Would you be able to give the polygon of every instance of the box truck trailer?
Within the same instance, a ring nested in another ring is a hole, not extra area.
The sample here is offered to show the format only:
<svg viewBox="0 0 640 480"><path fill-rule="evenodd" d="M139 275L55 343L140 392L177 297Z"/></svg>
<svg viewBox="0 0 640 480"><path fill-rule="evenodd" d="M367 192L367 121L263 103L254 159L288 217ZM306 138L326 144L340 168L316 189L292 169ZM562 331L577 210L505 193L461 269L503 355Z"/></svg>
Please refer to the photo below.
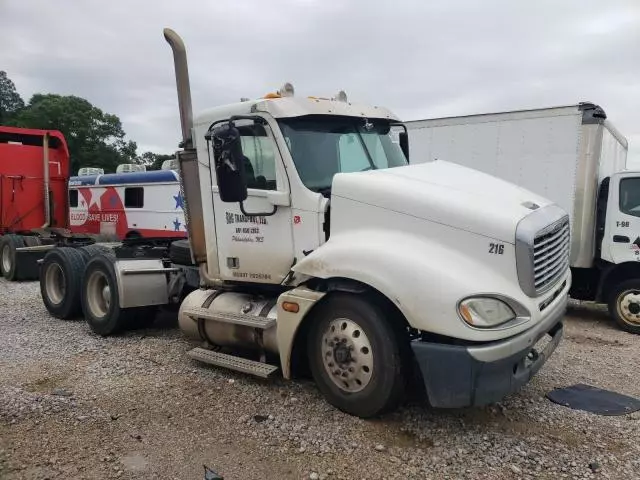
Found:
<svg viewBox="0 0 640 480"><path fill-rule="evenodd" d="M482 171L513 183L552 200L570 214L571 222L570 262L573 278L570 296L576 299L606 303L612 316L624 330L640 334L640 172L625 169L628 145L624 136L613 126L600 106L587 102L569 106L412 121L406 122L414 162L427 162L445 160ZM542 259L564 246L548 241L548 246L537 254Z"/></svg>
<svg viewBox="0 0 640 480"><path fill-rule="evenodd" d="M407 165L408 147L405 125L387 108L348 102L344 91L330 98L297 96L291 84L261 98L215 107L193 118L185 48L179 36L168 28L164 33L173 50L182 130L182 149L177 154L183 191L188 240L167 241L170 245L145 245L145 239L126 240L110 254L100 254L85 263L72 247L51 250L42 262L41 293L49 312L62 318L72 311L57 307L78 302L92 331L107 336L154 312L158 306L179 305L179 326L198 345L188 355L198 361L266 378L280 369L285 379L308 370L329 402L354 416L370 417L397 407L410 383L423 387L432 406L458 407L491 403L526 384L547 360L561 340L563 316L571 279L568 263L568 214L554 203L500 179L450 163ZM184 296L180 288L189 283L184 267L192 265L199 270L200 286ZM537 258L550 242L560 247L542 265ZM398 145L389 134L393 128L400 129ZM538 279L540 269L550 274ZM63 277L71 280L62 290Z"/></svg>

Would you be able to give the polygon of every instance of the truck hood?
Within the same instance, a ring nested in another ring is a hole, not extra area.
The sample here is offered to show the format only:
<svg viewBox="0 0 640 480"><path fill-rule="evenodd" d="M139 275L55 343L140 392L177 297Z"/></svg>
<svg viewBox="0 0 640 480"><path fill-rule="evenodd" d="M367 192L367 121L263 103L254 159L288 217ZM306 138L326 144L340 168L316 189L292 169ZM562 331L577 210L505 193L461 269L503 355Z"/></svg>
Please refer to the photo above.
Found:
<svg viewBox="0 0 640 480"><path fill-rule="evenodd" d="M487 174L442 160L427 163L363 172L338 174L333 178L332 195L390 210L403 214L449 226L509 243L515 243L515 232L518 222L533 211L532 204L542 207L548 206L551 202L517 186Z"/></svg>

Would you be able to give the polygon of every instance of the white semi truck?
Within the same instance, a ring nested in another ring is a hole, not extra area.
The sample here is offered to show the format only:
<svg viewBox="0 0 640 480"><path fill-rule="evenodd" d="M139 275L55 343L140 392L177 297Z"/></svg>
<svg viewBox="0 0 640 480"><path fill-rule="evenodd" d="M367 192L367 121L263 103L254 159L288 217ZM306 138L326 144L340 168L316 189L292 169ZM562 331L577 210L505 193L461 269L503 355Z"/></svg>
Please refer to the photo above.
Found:
<svg viewBox="0 0 640 480"><path fill-rule="evenodd" d="M186 335L202 344L189 352L190 358L266 378L280 369L285 379L309 371L328 402L345 411L365 418L396 408L415 378L435 407L459 407L492 403L527 383L554 351L562 336L562 321L571 279L568 264L568 216L559 206L497 178L443 161L409 167L406 128L385 108L349 103L343 91L334 98L296 97L290 84L267 97L211 109L193 120L185 48L177 34L167 29L163 34L173 49L183 138L179 158L189 240L153 242L144 239L128 240L112 254L96 254L86 262L70 248L50 251L41 266L41 293L49 311L62 318L72 314L55 309L61 303L80 304L88 325L99 335L108 335L152 315L156 306L179 305L179 325ZM389 133L399 128L399 144Z"/></svg>
<svg viewBox="0 0 640 480"><path fill-rule="evenodd" d="M640 172L626 170L627 140L614 128L601 107L587 102L570 106L423 120L407 122L413 158L418 162L446 160L499 177L550 199L571 214L571 241L570 256L573 282L570 296L578 300L594 301L608 304L610 314L624 330L640 334Z"/></svg>

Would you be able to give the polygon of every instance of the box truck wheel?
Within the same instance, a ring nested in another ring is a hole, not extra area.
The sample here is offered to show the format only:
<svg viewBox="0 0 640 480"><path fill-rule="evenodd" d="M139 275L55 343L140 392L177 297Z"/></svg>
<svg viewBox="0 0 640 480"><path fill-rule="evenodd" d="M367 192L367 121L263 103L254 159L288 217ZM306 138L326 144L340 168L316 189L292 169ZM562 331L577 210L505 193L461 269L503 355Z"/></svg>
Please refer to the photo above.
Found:
<svg viewBox="0 0 640 480"><path fill-rule="evenodd" d="M609 313L616 321L620 328L631 333L640 334L640 279L631 279L622 282L613 288L608 305Z"/></svg>
<svg viewBox="0 0 640 480"><path fill-rule="evenodd" d="M307 348L310 368L316 383L329 402L345 412L364 418L372 417L393 409L403 400L405 382L398 330L386 320L382 310L362 297L354 294L335 293L320 305L313 318L314 322L309 331Z"/></svg>
<svg viewBox="0 0 640 480"><path fill-rule="evenodd" d="M80 299L82 274L86 261L78 250L70 247L59 247L51 250L44 256L40 271L40 290L43 301L50 314L57 318L64 319L70 319L79 316L81 309Z"/></svg>
<svg viewBox="0 0 640 480"><path fill-rule="evenodd" d="M19 270L17 267L17 261L16 248L20 248L25 246L24 241L22 236L11 234L0 237L0 272L4 278L11 281L20 280Z"/></svg>

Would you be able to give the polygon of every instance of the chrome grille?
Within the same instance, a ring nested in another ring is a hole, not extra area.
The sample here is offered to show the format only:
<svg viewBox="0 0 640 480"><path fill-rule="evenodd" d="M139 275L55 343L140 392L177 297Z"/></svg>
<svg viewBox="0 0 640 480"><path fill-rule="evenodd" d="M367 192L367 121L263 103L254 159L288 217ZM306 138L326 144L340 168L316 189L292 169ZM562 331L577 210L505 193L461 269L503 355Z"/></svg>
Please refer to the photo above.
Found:
<svg viewBox="0 0 640 480"><path fill-rule="evenodd" d="M534 285L537 294L544 290L549 286L553 285L556 280L566 271L569 263L569 223L568 218L563 218L558 222L539 232L535 236L533 250L533 263Z"/></svg>
<svg viewBox="0 0 640 480"><path fill-rule="evenodd" d="M523 218L519 223L516 230L516 262L518 279L523 291L530 297L536 297L552 288L565 273L569 267L570 231L569 216L555 204L539 209Z"/></svg>

